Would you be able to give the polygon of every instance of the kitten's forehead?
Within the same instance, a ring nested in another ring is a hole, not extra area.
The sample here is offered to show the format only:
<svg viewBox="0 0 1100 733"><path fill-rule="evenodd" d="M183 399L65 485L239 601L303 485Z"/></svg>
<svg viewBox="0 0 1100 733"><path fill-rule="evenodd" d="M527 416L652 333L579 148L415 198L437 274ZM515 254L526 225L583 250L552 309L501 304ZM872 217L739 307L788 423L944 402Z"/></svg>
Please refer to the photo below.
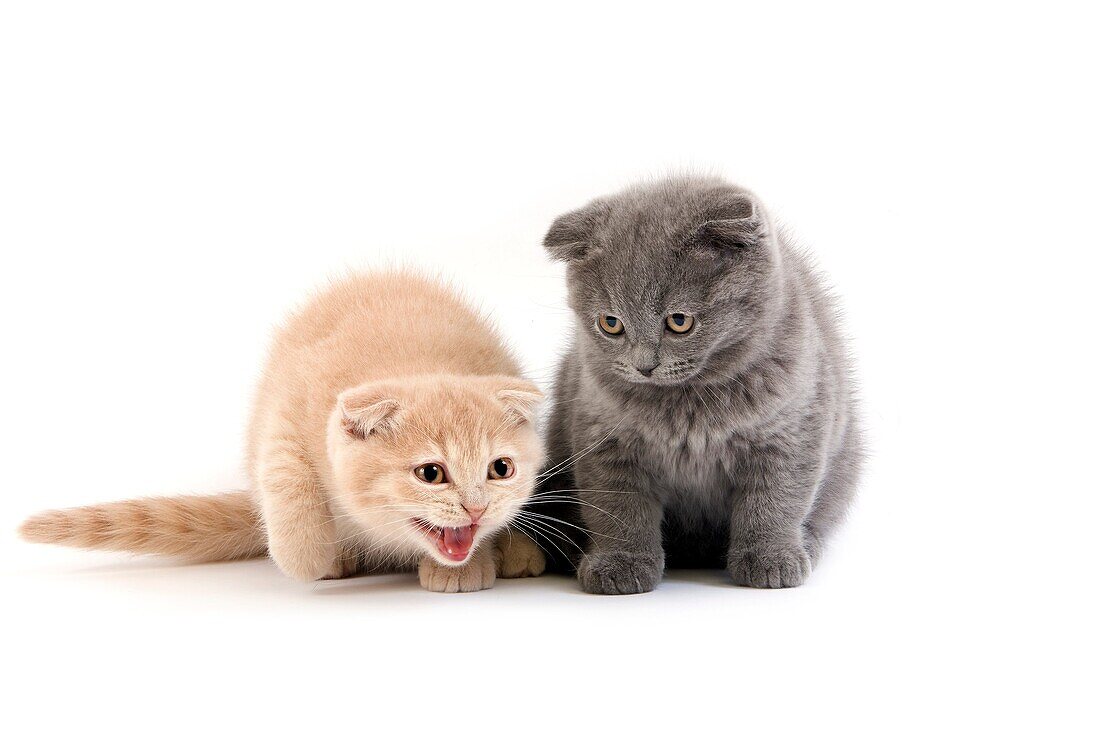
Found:
<svg viewBox="0 0 1100 733"><path fill-rule="evenodd" d="M501 404L483 391L457 381L439 380L434 383L418 386L413 392L407 406L407 417L413 430L417 433L440 443L446 443L458 440L468 443L481 439L499 429L507 421Z"/></svg>
<svg viewBox="0 0 1100 733"><path fill-rule="evenodd" d="M726 183L719 179L703 178L672 178L658 182L634 186L606 199L609 208L605 224L605 231L615 239L664 244L680 246L697 227L718 215L731 193L745 193L744 189Z"/></svg>
<svg viewBox="0 0 1100 733"><path fill-rule="evenodd" d="M602 301L608 306L649 310L683 306L707 300L724 275L720 260L699 249L693 240L700 227L717 216L730 193L744 191L718 179L700 178L673 179L633 187L606 199L607 213L593 234L592 255L573 264L570 279L580 288L578 293L585 301Z"/></svg>
<svg viewBox="0 0 1100 733"><path fill-rule="evenodd" d="M682 307L708 299L714 284L722 275L713 261L696 257L674 240L625 238L609 241L607 247L583 262L577 263L570 279L582 300L593 305L602 304L623 309L660 310L666 307Z"/></svg>
<svg viewBox="0 0 1100 733"><path fill-rule="evenodd" d="M503 455L519 461L538 460L537 447L532 447L532 439L537 442L532 425L526 422L517 423L505 406L482 386L460 378L454 382L446 379L439 379L414 391L407 405L398 449L406 460L414 462L441 460L445 462L453 480L462 485L475 484L484 478L488 462Z"/></svg>
<svg viewBox="0 0 1100 733"><path fill-rule="evenodd" d="M479 382L477 378L437 378L416 384L404 397L402 418L404 429L399 432L405 449L412 452L442 452L450 455L476 457L479 461L488 453L500 450L502 446L523 442L523 431L532 429L529 423L519 420L496 395L499 389Z"/></svg>

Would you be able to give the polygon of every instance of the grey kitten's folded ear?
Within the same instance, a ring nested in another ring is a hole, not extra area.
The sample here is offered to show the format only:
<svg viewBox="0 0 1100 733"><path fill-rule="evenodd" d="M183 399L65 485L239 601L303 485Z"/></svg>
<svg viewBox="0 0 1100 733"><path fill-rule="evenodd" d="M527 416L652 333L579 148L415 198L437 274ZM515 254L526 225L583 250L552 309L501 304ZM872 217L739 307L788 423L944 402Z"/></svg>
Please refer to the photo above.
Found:
<svg viewBox="0 0 1100 733"><path fill-rule="evenodd" d="M353 438L364 439L374 433L392 429L397 423L401 405L396 396L393 385L380 384L366 384L347 390L338 396L337 407L341 414L341 422L346 433Z"/></svg>
<svg viewBox="0 0 1100 733"><path fill-rule="evenodd" d="M582 208L560 216L554 221L544 239L543 244L553 259L566 262L583 259L591 250L595 231L606 221L610 211L610 206L602 200L595 200Z"/></svg>
<svg viewBox="0 0 1100 733"><path fill-rule="evenodd" d="M722 250L750 248L767 239L770 233L768 220L760 204L752 195L741 193L727 195L707 213L709 218L696 232L695 240L702 245Z"/></svg>

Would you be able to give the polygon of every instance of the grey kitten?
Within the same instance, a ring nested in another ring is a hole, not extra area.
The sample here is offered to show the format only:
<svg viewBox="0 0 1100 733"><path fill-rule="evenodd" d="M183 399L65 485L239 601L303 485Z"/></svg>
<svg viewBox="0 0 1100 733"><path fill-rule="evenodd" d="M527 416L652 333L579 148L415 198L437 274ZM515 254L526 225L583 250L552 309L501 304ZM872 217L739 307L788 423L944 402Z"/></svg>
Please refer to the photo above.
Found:
<svg viewBox="0 0 1100 733"><path fill-rule="evenodd" d="M553 258L567 262L568 297L578 329L559 369L549 429L550 464L525 521L551 555L560 552L575 564L584 591L609 594L648 592L656 586L666 566L724 566L738 585L767 588L794 587L805 581L851 501L862 460L862 441L854 406L849 360L838 328L835 306L805 259L774 226L758 199L746 190L712 178L675 178L601 198L555 220L543 243Z"/></svg>

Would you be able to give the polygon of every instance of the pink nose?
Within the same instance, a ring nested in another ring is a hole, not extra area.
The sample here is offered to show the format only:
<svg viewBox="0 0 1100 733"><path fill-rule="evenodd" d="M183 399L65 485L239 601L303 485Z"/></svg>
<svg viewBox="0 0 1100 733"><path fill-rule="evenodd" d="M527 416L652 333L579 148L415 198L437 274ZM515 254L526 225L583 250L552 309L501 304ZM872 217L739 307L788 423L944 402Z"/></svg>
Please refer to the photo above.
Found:
<svg viewBox="0 0 1100 733"><path fill-rule="evenodd" d="M472 523L476 524L486 511L486 506L471 506L463 505L463 507L471 518Z"/></svg>

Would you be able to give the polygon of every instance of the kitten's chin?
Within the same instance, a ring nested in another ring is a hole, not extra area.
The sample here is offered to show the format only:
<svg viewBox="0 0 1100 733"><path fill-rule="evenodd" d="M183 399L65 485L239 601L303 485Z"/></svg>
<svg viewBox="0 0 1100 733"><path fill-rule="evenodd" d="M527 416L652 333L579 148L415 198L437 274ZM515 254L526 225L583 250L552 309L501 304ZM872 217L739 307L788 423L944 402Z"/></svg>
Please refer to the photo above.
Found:
<svg viewBox="0 0 1100 733"><path fill-rule="evenodd" d="M409 519L411 525L421 534L430 546L433 557L441 563L455 566L464 564L473 552L479 525L473 524L462 527L447 527L436 525L422 518Z"/></svg>

